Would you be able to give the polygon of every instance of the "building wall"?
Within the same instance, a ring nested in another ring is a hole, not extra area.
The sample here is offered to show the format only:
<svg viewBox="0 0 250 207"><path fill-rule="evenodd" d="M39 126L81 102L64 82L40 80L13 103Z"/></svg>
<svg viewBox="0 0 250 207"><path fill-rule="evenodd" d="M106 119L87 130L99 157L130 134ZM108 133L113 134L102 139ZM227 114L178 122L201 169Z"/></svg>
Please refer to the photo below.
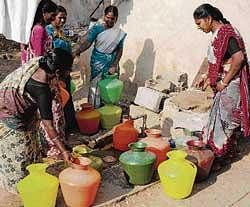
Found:
<svg viewBox="0 0 250 207"><path fill-rule="evenodd" d="M100 7L96 12L94 17L101 18L103 14L103 9L111 3L119 7L119 18L117 24L128 34L125 42L124 53L120 62L121 72L121 78L125 84L126 92L135 95L137 87L144 84L145 80L160 75L175 78L175 75L180 73L188 73L189 83L190 86L203 61L206 56L208 42L211 35L198 31L192 16L193 12L200 4L208 2L220 8L226 18L235 26L239 29L246 43L248 53L249 52L250 36L250 29L248 21L250 15L249 11L250 5L250 0L242 0L238 1L232 0L209 0L205 1L201 0L194 0L190 1L182 0L156 0L152 1L146 0L104 0L105 4ZM68 22L72 25L81 25L88 24L90 14L96 7L100 0L56 0L56 2L66 7L69 15ZM89 73L89 51L82 54L81 63L83 69Z"/></svg>
<svg viewBox="0 0 250 207"><path fill-rule="evenodd" d="M206 0L208 1L196 0L189 1L183 0L159 0L155 1L143 0L124 0L119 5L120 16L118 24L128 33L125 44L124 53L121 62L121 67L122 77L127 83L131 91L131 86L138 85L142 85L145 80L159 75L163 75L177 73L177 71L183 72L187 72L189 76L189 84L191 84L203 60L206 55L208 42L211 35L198 31L192 16L194 10L202 3L208 2L221 9L224 15L232 24L238 28L246 42L248 52L249 52L250 36L250 29L248 20L250 16L249 10L250 6L250 0L244 0L239 1L231 0Z"/></svg>
<svg viewBox="0 0 250 207"><path fill-rule="evenodd" d="M90 15L95 9L101 0L53 0L58 4L64 6L67 10L68 14L68 18L67 23L72 25L75 26L83 26L89 24L89 17ZM112 2L109 0L105 0L96 11L92 17L99 18L103 15L103 10L106 6L110 4Z"/></svg>

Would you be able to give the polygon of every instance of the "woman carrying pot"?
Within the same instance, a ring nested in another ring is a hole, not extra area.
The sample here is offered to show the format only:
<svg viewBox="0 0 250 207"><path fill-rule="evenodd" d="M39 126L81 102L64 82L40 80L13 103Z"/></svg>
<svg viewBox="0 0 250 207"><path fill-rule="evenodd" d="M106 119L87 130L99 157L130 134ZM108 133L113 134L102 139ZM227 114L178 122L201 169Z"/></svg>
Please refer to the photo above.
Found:
<svg viewBox="0 0 250 207"><path fill-rule="evenodd" d="M94 41L94 48L91 57L90 65L91 67L91 75L89 95L89 102L96 108L100 106L100 96L98 88L98 83L101 79L103 74L108 72L111 74L118 72L118 65L123 52L123 46L126 33L119 28L115 27L115 24L118 18L118 8L114 6L109 6L105 8L103 22L99 22L92 26L89 30L87 34L80 42L80 43L73 48L73 57L83 52L89 48Z"/></svg>

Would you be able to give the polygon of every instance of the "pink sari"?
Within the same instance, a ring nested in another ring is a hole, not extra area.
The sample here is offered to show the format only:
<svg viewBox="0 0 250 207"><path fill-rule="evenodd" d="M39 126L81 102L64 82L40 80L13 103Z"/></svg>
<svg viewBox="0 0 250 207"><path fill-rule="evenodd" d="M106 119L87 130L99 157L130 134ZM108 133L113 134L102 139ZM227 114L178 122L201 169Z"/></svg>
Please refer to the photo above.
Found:
<svg viewBox="0 0 250 207"><path fill-rule="evenodd" d="M35 57L42 56L52 49L52 40L47 33L45 28L41 25L40 24L36 24L33 28L31 33L29 45L27 46L21 44L21 58L22 64L26 63L28 61L32 58Z"/></svg>

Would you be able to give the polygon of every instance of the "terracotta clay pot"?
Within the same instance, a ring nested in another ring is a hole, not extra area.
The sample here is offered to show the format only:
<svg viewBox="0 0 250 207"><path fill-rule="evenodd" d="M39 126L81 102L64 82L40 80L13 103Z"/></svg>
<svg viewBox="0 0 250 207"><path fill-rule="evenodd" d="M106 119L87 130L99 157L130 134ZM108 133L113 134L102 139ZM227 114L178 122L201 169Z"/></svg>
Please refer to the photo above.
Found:
<svg viewBox="0 0 250 207"><path fill-rule="evenodd" d="M90 206L94 203L97 191L98 190L101 178L99 172L89 166L91 162L89 158L81 157L74 160L70 167L62 171L59 175L59 180L64 198L67 205L71 207L86 207Z"/></svg>
<svg viewBox="0 0 250 207"><path fill-rule="evenodd" d="M157 168L161 162L165 161L167 157L167 153L170 149L170 145L167 139L162 137L161 134L161 130L157 129L148 129L144 131L147 135L147 137L140 140L142 142L143 142L147 144L146 151L148 151L153 152L156 156L157 158L155 166Z"/></svg>
<svg viewBox="0 0 250 207"><path fill-rule="evenodd" d="M145 132L148 138L149 137L161 137L162 130L158 129L146 129Z"/></svg>
<svg viewBox="0 0 250 207"><path fill-rule="evenodd" d="M205 144L202 141L198 140L191 140L187 142L187 146L189 146L184 150L186 151L188 155L186 159L190 160L192 162L197 165L197 170L196 181L202 181L206 179L209 175L214 158L215 158L213 152L210 150L205 148Z"/></svg>

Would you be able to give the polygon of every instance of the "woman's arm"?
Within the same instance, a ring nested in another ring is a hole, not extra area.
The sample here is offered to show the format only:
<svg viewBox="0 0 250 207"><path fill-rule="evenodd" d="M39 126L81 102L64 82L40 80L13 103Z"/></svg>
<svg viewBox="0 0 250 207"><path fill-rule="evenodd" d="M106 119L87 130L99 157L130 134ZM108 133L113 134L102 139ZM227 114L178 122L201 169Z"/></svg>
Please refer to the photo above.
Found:
<svg viewBox="0 0 250 207"><path fill-rule="evenodd" d="M88 49L96 39L99 33L102 33L100 32L104 31L104 26L100 24L96 24L90 28L82 37L80 37L78 44L77 44L72 48L72 52L73 58Z"/></svg>
<svg viewBox="0 0 250 207"><path fill-rule="evenodd" d="M114 74L112 73L118 72L115 70L117 70L119 62L121 58L123 53L123 49L122 47L118 47L116 52L116 56L114 61L109 70L109 73Z"/></svg>
<svg viewBox="0 0 250 207"><path fill-rule="evenodd" d="M36 57L39 56L40 56L44 55L44 44L46 32L45 28L44 28L40 25L35 25L33 29L31 35L31 45L33 50Z"/></svg>
<svg viewBox="0 0 250 207"><path fill-rule="evenodd" d="M35 100L37 104L45 131L46 131L47 135L60 151L64 157L65 161L69 162L70 160L70 155L66 150L64 146L60 141L58 135L58 134L53 124L52 119L53 121L52 105L52 95L48 84L41 82L42 81L43 81L42 75L43 77L43 73L38 73L39 70L35 72L35 73L32 77L26 84L25 89ZM33 78L37 73L40 75L38 81L33 79Z"/></svg>
<svg viewBox="0 0 250 207"><path fill-rule="evenodd" d="M230 68L228 72L222 81L218 83L216 88L217 88L218 91L222 91L230 82L239 71L240 70L242 65L244 61L244 55L242 51L239 51L235 53L231 56L231 63Z"/></svg>
<svg viewBox="0 0 250 207"><path fill-rule="evenodd" d="M73 58L80 55L80 54L86 50L91 46L92 42L89 42L87 39L87 35L84 35L84 36L80 38L79 42L74 46L72 48L72 54Z"/></svg>
<svg viewBox="0 0 250 207"><path fill-rule="evenodd" d="M65 161L70 162L70 155L68 151L66 150L64 146L59 139L59 137L53 125L52 120L44 120L43 118L42 122L46 131L48 135L56 146L61 152Z"/></svg>

